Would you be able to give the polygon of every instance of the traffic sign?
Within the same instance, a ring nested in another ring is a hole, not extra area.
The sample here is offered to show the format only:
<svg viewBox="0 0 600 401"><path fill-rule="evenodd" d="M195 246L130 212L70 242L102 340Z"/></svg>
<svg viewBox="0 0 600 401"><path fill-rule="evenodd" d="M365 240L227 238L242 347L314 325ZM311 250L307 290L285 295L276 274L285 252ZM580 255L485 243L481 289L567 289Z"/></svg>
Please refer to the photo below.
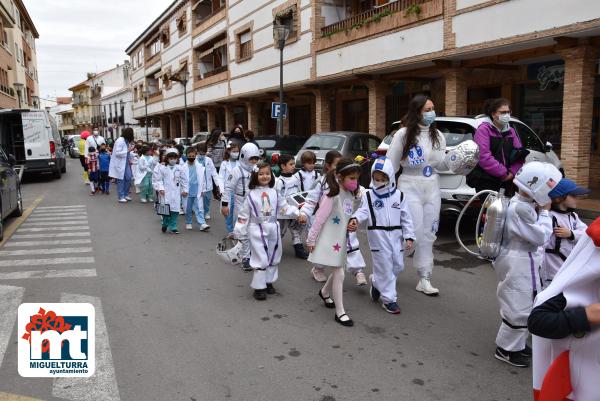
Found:
<svg viewBox="0 0 600 401"><path fill-rule="evenodd" d="M285 103L273 102L272 105L271 114L271 118L274 119L278 119L281 112L282 114L283 112L283 118L286 119L287 117L287 104Z"/></svg>

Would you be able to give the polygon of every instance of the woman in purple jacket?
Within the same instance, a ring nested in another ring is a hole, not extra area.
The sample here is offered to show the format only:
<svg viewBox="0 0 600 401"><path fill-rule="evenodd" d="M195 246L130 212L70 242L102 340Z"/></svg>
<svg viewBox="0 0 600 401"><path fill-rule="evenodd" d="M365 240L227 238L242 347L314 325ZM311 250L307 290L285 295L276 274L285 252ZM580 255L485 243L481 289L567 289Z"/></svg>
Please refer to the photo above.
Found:
<svg viewBox="0 0 600 401"><path fill-rule="evenodd" d="M515 130L509 124L511 118L509 100L502 98L486 100L485 111L487 116L475 132L474 140L480 147L480 158L478 166L467 177L467 184L472 187L478 192L486 189L498 191L500 188L504 188L507 195L511 197L514 193L513 178L523 165L529 151L524 148Z"/></svg>

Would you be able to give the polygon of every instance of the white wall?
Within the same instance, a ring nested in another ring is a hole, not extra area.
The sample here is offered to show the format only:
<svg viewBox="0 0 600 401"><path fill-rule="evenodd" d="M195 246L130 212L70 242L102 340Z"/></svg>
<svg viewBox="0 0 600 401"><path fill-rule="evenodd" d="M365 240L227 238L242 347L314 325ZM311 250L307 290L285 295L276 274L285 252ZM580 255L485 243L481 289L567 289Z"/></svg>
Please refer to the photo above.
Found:
<svg viewBox="0 0 600 401"><path fill-rule="evenodd" d="M453 17L453 29L456 35L456 46L459 47L471 45L553 28L600 18L600 1L596 0L516 0L502 3Z"/></svg>
<svg viewBox="0 0 600 401"><path fill-rule="evenodd" d="M490 0L456 0L456 6L457 10L463 9L469 7L480 4L488 2Z"/></svg>
<svg viewBox="0 0 600 401"><path fill-rule="evenodd" d="M232 95L236 95L259 90L276 87L279 83L279 66L273 68L240 78L231 80L230 85ZM310 69L312 65L312 60L309 58L290 63L284 65L284 83L289 84L310 79Z"/></svg>
<svg viewBox="0 0 600 401"><path fill-rule="evenodd" d="M441 20L412 28L350 45L317 55L317 76L321 77L370 65L396 60L443 50L443 21Z"/></svg>

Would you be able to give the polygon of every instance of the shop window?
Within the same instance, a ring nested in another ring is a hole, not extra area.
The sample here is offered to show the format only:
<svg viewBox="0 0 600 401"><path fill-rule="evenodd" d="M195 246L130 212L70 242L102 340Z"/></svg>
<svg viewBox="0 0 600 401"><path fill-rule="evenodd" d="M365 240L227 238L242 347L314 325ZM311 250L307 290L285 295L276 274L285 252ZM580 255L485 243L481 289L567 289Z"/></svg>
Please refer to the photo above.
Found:
<svg viewBox="0 0 600 401"><path fill-rule="evenodd" d="M228 70L228 63L227 44L226 33L209 42L199 47L194 50L195 60L195 76L201 80Z"/></svg>

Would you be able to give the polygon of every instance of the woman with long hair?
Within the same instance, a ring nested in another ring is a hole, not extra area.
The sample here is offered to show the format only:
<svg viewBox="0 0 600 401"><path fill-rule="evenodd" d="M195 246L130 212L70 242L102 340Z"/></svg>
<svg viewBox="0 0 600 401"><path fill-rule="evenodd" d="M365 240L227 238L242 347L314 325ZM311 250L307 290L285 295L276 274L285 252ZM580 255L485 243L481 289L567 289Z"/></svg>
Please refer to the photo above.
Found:
<svg viewBox="0 0 600 401"><path fill-rule="evenodd" d="M409 103L407 115L403 118L404 126L395 135L387 153L397 171L402 167L402 173L398 180L398 187L405 195L413 221L415 230L415 241L413 263L419 274L420 278L416 290L430 296L439 295L439 290L431 285L431 280L433 265L433 246L438 228L441 203L441 197L438 174L435 169L445 170L444 158L446 147L445 136L436 128L435 121L436 114L433 101L427 96L421 94L414 97Z"/></svg>

